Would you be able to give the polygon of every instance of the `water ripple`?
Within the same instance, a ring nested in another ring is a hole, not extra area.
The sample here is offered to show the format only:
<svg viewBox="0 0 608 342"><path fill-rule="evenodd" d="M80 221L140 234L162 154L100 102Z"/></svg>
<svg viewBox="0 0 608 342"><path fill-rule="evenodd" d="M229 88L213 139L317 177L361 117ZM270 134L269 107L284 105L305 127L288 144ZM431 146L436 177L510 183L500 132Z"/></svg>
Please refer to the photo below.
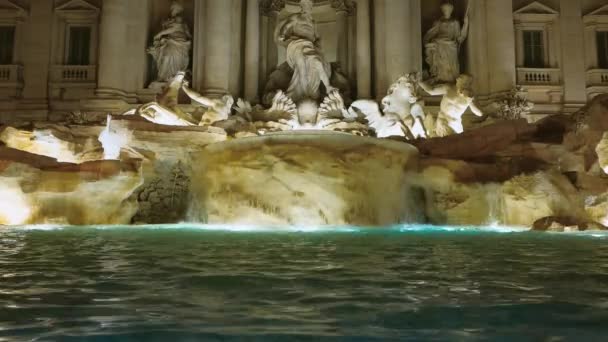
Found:
<svg viewBox="0 0 608 342"><path fill-rule="evenodd" d="M91 228L38 227L0 231L0 341L94 341L295 340L461 340L465 339L534 341L541 340L603 340L608 334L608 247L605 236L520 233L510 228L505 235L494 230L401 226L380 230L346 227L324 232L314 228L284 228L279 232L242 226L227 231L217 227L186 225L173 227L131 228L103 227Z"/></svg>

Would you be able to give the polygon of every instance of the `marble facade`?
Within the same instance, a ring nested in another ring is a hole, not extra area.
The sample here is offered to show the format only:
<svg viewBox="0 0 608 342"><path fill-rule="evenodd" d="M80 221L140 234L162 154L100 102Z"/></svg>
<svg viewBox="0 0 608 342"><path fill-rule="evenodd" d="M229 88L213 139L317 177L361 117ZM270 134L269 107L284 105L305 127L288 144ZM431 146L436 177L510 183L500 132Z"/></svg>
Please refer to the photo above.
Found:
<svg viewBox="0 0 608 342"><path fill-rule="evenodd" d="M171 0L0 0L0 25L15 27L12 62L0 66L0 122L61 118L75 112L104 117L109 113L121 113L152 101L158 92L149 86L157 79L153 61L147 52L164 21L171 16ZM479 102L490 101L519 85L527 90L537 116L575 111L594 95L608 91L608 69L602 69L598 61L595 33L608 31L608 7L603 0L454 0L454 16L462 22L467 7L469 20L468 35L460 50L461 71L473 76L473 90ZM423 38L440 14L440 0L315 0L312 14L318 24L324 53L329 63L338 63L353 89L353 99L382 99L392 84L405 74L428 69ZM274 44L274 29L281 20L299 10L298 2L287 0L182 0L184 20L192 32L191 60L188 72L192 89L208 98L219 98L228 93L253 103L260 103L266 81L274 69L285 61L285 49ZM522 33L527 30L538 30L544 33L546 62L542 68L524 67ZM70 41L70 27L90 27L88 65L70 65L67 60ZM430 98L426 104L439 106L439 100ZM189 105L189 98L180 98L180 104Z"/></svg>

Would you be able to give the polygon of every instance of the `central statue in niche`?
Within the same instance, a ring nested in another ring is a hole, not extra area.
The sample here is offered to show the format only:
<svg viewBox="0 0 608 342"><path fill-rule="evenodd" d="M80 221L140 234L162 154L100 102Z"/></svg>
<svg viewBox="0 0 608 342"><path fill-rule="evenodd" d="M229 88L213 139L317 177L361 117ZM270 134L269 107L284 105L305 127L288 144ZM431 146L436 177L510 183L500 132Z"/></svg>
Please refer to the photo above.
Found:
<svg viewBox="0 0 608 342"><path fill-rule="evenodd" d="M291 15L278 24L275 33L275 41L280 45L286 47L286 61L293 70L293 75L286 93L293 101L297 103L303 100L321 100L321 96L320 84L324 84L327 94L338 91L329 83L332 71L330 64L326 61L321 50L319 36L312 16L313 4L312 0L302 0L300 3L301 11Z"/></svg>

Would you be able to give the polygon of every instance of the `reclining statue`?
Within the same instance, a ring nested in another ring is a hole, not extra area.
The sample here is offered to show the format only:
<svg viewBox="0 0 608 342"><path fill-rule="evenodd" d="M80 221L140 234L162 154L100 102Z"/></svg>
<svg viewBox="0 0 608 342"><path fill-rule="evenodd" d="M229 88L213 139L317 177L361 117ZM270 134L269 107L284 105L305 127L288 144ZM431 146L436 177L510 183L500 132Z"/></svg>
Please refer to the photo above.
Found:
<svg viewBox="0 0 608 342"><path fill-rule="evenodd" d="M167 87L157 97L156 101L144 104L135 110L124 114L139 115L149 121L155 123L163 125L182 126L211 125L216 122L226 120L230 116L234 100L230 95L226 95L219 99L212 99L205 97L189 88L188 83L184 78L186 72L178 72L176 76L172 78ZM183 90L190 99L199 104L199 106L205 108L205 112L201 120L197 120L190 114L183 111L178 105L179 90Z"/></svg>
<svg viewBox="0 0 608 342"><path fill-rule="evenodd" d="M127 115L131 114L138 115L151 122L163 125L180 126L194 126L199 123L189 114L182 111L178 106L178 95L184 81L185 72L178 72L170 81L160 94L156 96L156 101L144 104L135 110L125 113Z"/></svg>

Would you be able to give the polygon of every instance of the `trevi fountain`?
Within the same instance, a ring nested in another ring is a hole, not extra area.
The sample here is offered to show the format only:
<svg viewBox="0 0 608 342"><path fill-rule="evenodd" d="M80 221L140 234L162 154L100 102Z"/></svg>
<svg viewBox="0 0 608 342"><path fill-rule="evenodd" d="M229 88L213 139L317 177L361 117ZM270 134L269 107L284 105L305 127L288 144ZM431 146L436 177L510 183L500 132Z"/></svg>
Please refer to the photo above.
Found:
<svg viewBox="0 0 608 342"><path fill-rule="evenodd" d="M603 175L608 168L608 138L603 133L608 125L606 97L599 96L574 116L554 115L535 123L528 123L521 116L533 107L520 88L483 106L477 102L472 90L473 77L460 73L459 50L468 33L468 13L463 24L452 16L453 5L441 6L442 16L423 37L429 70L405 74L393 83L380 103L370 99L350 99L349 83L336 65L326 61L312 14L312 1L302 1L300 10L280 20L274 33L274 43L286 48L285 62L272 72L258 105L226 94L212 98L201 95L190 87L188 77L192 33L181 17L182 6L173 1L170 15L148 50L158 69L156 100L118 115L108 116L105 124L78 124L77 119L65 123L37 122L29 125L1 127L2 157L0 223L7 225L42 224L145 224L190 222L214 224L287 225L348 225L379 226L408 223L475 226L487 224L555 229L603 229L608 222L608 183ZM425 95L441 99L433 111L425 106ZM462 117L468 110L477 116L465 131ZM193 105L182 105L185 95Z"/></svg>
<svg viewBox="0 0 608 342"><path fill-rule="evenodd" d="M581 50L569 30L580 20L587 38L598 28L598 55L608 59L608 36L599 31L608 23L608 6L587 10L595 0L508 1L502 0L435 1L403 0L183 0L53 0L54 30L68 28L65 46L53 43L52 48L83 60L99 58L97 70L85 65L54 66L48 89L50 111L44 120L29 119L22 113L2 122L6 108L35 113L31 89L43 83L40 70L25 66L23 92L0 106L0 180L0 341L437 341L441 340L606 341L608 256L608 94L597 94L603 86L590 85L588 98L571 72ZM44 23L43 8L49 0L0 1L0 59L6 57L4 20L17 17L16 40L35 41L28 27ZM562 32L564 86L555 85L555 53L540 54L541 48L555 48L558 27ZM80 26L100 19L99 51L77 49L83 41L97 42L97 26L90 32ZM544 57L553 68L516 68ZM13 77L0 62L0 97L6 94L5 78ZM605 82L602 69L589 69L589 82ZM531 47L524 54L507 49L514 42ZM146 86L138 93L123 88L138 82ZM233 49L235 34L245 49ZM24 54L43 43L22 46ZM154 13L149 29L143 17ZM357 35L349 31L356 20Z"/></svg>

